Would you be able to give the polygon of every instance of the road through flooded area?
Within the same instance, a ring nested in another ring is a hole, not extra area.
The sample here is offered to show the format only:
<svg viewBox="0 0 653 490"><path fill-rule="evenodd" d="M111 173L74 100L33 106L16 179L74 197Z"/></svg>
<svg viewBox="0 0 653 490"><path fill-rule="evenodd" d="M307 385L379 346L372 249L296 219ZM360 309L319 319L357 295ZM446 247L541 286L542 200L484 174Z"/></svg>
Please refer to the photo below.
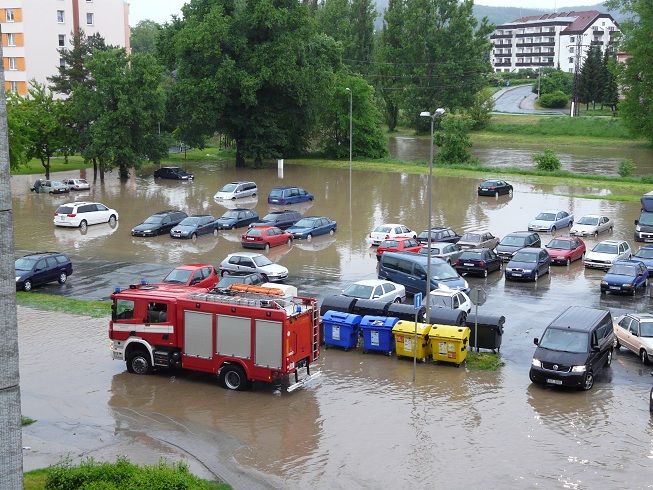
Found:
<svg viewBox="0 0 653 490"><path fill-rule="evenodd" d="M107 447L122 448L136 460L142 447L163 455L184 453L199 474L220 476L239 488L381 488L491 486L506 488L651 488L650 468L653 461L653 424L647 407L652 370L622 348L588 393L532 387L527 376L534 347L532 341L558 313L571 304L607 308L615 315L652 310L648 292L631 297L599 294L600 271L587 271L577 262L567 267L556 267L536 283L506 282L498 272L486 278L467 277L471 287L481 285L488 291L488 301L478 311L507 317L500 355L504 365L495 373L431 364L417 365L417 382L412 384L412 362L392 357L325 349L316 367L323 375L306 388L289 394L280 386L257 384L252 392L226 392L212 376L176 372L142 376L128 374L123 363L109 359L106 321L22 311L19 327L23 413L40 421L24 430L27 437L42 441L25 454L27 468L54 462L71 446L73 456L111 454ZM111 174L105 184L73 196L52 196L29 193L30 177L12 177L16 250L60 250L71 254L75 271L65 285L51 284L37 290L85 298L108 298L114 286L124 286L143 277L154 281L176 265L192 262L219 263L228 253L240 250L240 229L185 242L166 237L132 238L129 229L155 211L177 207L190 213L221 214L227 209L212 199L217 189L231 180L255 180L259 187L258 199L241 203L263 215L271 209L265 199L272 185L300 185L315 194L315 202L299 207L306 215L326 215L338 221L337 234L271 249L268 257L290 269L288 283L297 285L301 294L321 297L338 292L351 281L376 277L376 256L365 240L371 228L384 222L398 222L418 231L427 227L426 175L354 171L350 200L348 171L288 165L281 180L276 168L242 169L204 162L192 165L195 182L154 181L151 175L140 175L122 184ZM513 197L477 198L475 179L437 178L434 183L434 225L445 224L459 231L488 230L500 237L525 227L540 210L560 208L576 214L604 213L615 221L614 232L598 237L632 240L633 222L639 211L639 204L564 197L555 194L589 191L515 182ZM53 228L52 217L57 206L74 198L100 201L120 212L118 226L92 225L84 235L77 229ZM586 241L590 249L598 240L591 238Z"/></svg>

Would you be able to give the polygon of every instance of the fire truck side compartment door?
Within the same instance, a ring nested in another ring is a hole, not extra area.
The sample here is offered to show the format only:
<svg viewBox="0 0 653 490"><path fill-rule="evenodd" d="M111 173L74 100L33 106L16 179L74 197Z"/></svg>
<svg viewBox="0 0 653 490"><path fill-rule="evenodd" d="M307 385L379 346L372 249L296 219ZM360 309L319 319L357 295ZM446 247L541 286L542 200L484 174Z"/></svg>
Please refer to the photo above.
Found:
<svg viewBox="0 0 653 490"><path fill-rule="evenodd" d="M251 359L251 318L237 317L225 315L216 315L216 346L217 354L224 356L230 356L242 358Z"/></svg>
<svg viewBox="0 0 653 490"><path fill-rule="evenodd" d="M267 367L280 369L282 366L282 323L270 321L260 319L256 321L255 362L255 366Z"/></svg>
<svg viewBox="0 0 653 490"><path fill-rule="evenodd" d="M184 312L184 354L188 356L210 359L212 358L212 315L209 313L205 313L190 311Z"/></svg>

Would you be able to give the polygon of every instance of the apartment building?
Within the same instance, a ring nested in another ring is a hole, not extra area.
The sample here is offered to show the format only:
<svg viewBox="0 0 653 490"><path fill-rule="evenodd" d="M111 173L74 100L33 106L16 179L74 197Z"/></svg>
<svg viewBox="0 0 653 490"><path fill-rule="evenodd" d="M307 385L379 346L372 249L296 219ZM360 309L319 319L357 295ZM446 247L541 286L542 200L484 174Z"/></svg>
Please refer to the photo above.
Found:
<svg viewBox="0 0 653 490"><path fill-rule="evenodd" d="M523 17L509 23L499 25L491 36L493 47L491 58L495 72L513 72L522 69L537 69L541 67L559 68L564 71L574 73L577 57L581 65L591 44L598 43L604 50L615 41L615 37L620 31L618 23L608 14L592 10L563 12L534 16Z"/></svg>
<svg viewBox="0 0 653 490"><path fill-rule="evenodd" d="M129 4L122 0L0 0L0 29L2 33L3 64L5 79L5 89L24 95L28 88L28 82L34 79L40 83L47 84L47 78L55 74L62 61L59 52L62 47L70 48L71 36L80 28L88 35L100 33L108 44L129 48L130 33L129 22Z"/></svg>

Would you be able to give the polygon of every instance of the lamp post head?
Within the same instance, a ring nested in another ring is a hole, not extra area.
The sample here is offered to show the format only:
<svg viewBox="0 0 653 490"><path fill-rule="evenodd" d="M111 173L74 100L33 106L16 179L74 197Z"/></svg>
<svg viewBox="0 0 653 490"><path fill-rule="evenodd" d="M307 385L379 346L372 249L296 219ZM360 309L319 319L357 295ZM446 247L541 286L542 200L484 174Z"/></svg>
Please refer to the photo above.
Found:
<svg viewBox="0 0 653 490"><path fill-rule="evenodd" d="M438 117L444 114L445 113L445 109L443 108L439 108L434 111L434 113L430 113L429 111L424 111L420 113L420 117L429 117L433 118Z"/></svg>
<svg viewBox="0 0 653 490"><path fill-rule="evenodd" d="M424 111L420 113L420 117L431 117L431 113L427 111Z"/></svg>
<svg viewBox="0 0 653 490"><path fill-rule="evenodd" d="M445 113L445 109L443 108L439 108L435 110L434 116L440 116L444 114Z"/></svg>
<svg viewBox="0 0 653 490"><path fill-rule="evenodd" d="M348 87L347 87L344 89L348 92L351 92L351 89Z"/></svg>

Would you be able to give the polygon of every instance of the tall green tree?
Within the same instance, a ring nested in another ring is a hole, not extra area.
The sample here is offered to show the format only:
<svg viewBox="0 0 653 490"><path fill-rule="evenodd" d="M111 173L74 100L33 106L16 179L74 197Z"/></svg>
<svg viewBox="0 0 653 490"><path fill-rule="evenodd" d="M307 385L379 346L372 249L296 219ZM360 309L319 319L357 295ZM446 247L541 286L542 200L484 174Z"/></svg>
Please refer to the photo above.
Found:
<svg viewBox="0 0 653 490"><path fill-rule="evenodd" d="M324 131L325 153L331 157L340 158L349 157L349 114L350 94L346 89L351 89L352 115L352 157L380 158L387 154L387 144L382 129L382 116L374 101L374 88L359 75L350 75L342 72L337 75L329 101L323 114L324 120Z"/></svg>
<svg viewBox="0 0 653 490"><path fill-rule="evenodd" d="M6 92L6 102L8 133L9 147L9 159L10 169L14 170L27 163L28 127L26 126L27 122L23 113L18 106L23 102L23 98L17 94L10 92Z"/></svg>
<svg viewBox="0 0 653 490"><path fill-rule="evenodd" d="M165 97L161 84L162 68L151 55L139 55L127 56L123 49L115 48L96 52L88 61L89 74L93 81L90 85L76 85L72 96L87 100L92 122L89 128L88 145L85 149L85 158L96 158L100 165L100 177L103 181L105 170L113 168L118 168L120 179L127 179L131 168L137 168L145 158L158 162L166 153L167 149L163 140L158 133L158 124L164 116Z"/></svg>
<svg viewBox="0 0 653 490"><path fill-rule="evenodd" d="M161 27L157 22L147 19L146 19L139 22L135 26L131 28L130 44L132 53L151 54L155 54L157 41Z"/></svg>
<svg viewBox="0 0 653 490"><path fill-rule="evenodd" d="M614 54L610 50L606 50L603 62L604 80L603 89L601 95L601 104L610 107L613 112L616 110L619 99L619 90L617 81L618 71Z"/></svg>
<svg viewBox="0 0 653 490"><path fill-rule="evenodd" d="M540 95L550 94L559 91L570 97L573 95L573 91L574 77L573 73L564 72L558 69L545 73L542 71L541 77L539 82L540 88ZM537 84L535 84L532 91L537 94Z"/></svg>
<svg viewBox="0 0 653 490"><path fill-rule="evenodd" d="M630 56L620 71L620 79L625 99L619 105L621 115L632 132L636 135L646 138L653 144L653 55L651 35L653 31L653 3L649 0L611 0L606 4L611 8L619 7L634 17L621 25L624 36L620 49Z"/></svg>
<svg viewBox="0 0 653 490"><path fill-rule="evenodd" d="M603 84L603 71L602 54L600 45L593 43L589 49L580 71L578 91L579 102L585 103L588 109L591 102L595 107L596 102L601 100Z"/></svg>
<svg viewBox="0 0 653 490"><path fill-rule="evenodd" d="M474 120L468 114L462 113L448 113L443 116L440 122L440 129L435 132L434 138L435 144L439 147L438 152L435 157L435 162L442 164L459 164L476 163L478 160L474 157L470 151L472 144L469 134L474 125Z"/></svg>
<svg viewBox="0 0 653 490"><path fill-rule="evenodd" d="M174 53L164 52L161 58L171 63L168 68L175 71L174 95L180 138L188 144L201 147L206 137L216 132L227 135L236 142L236 166L243 166L247 157L259 163L262 159L293 155L305 150L316 132L324 101L322 97L331 87L335 69L340 65L341 53L336 42L328 36L316 33L315 23L309 7L294 0L247 0L237 4L229 0L192 0L183 7L183 20L165 27L172 32L163 35L162 49L172 49Z"/></svg>

